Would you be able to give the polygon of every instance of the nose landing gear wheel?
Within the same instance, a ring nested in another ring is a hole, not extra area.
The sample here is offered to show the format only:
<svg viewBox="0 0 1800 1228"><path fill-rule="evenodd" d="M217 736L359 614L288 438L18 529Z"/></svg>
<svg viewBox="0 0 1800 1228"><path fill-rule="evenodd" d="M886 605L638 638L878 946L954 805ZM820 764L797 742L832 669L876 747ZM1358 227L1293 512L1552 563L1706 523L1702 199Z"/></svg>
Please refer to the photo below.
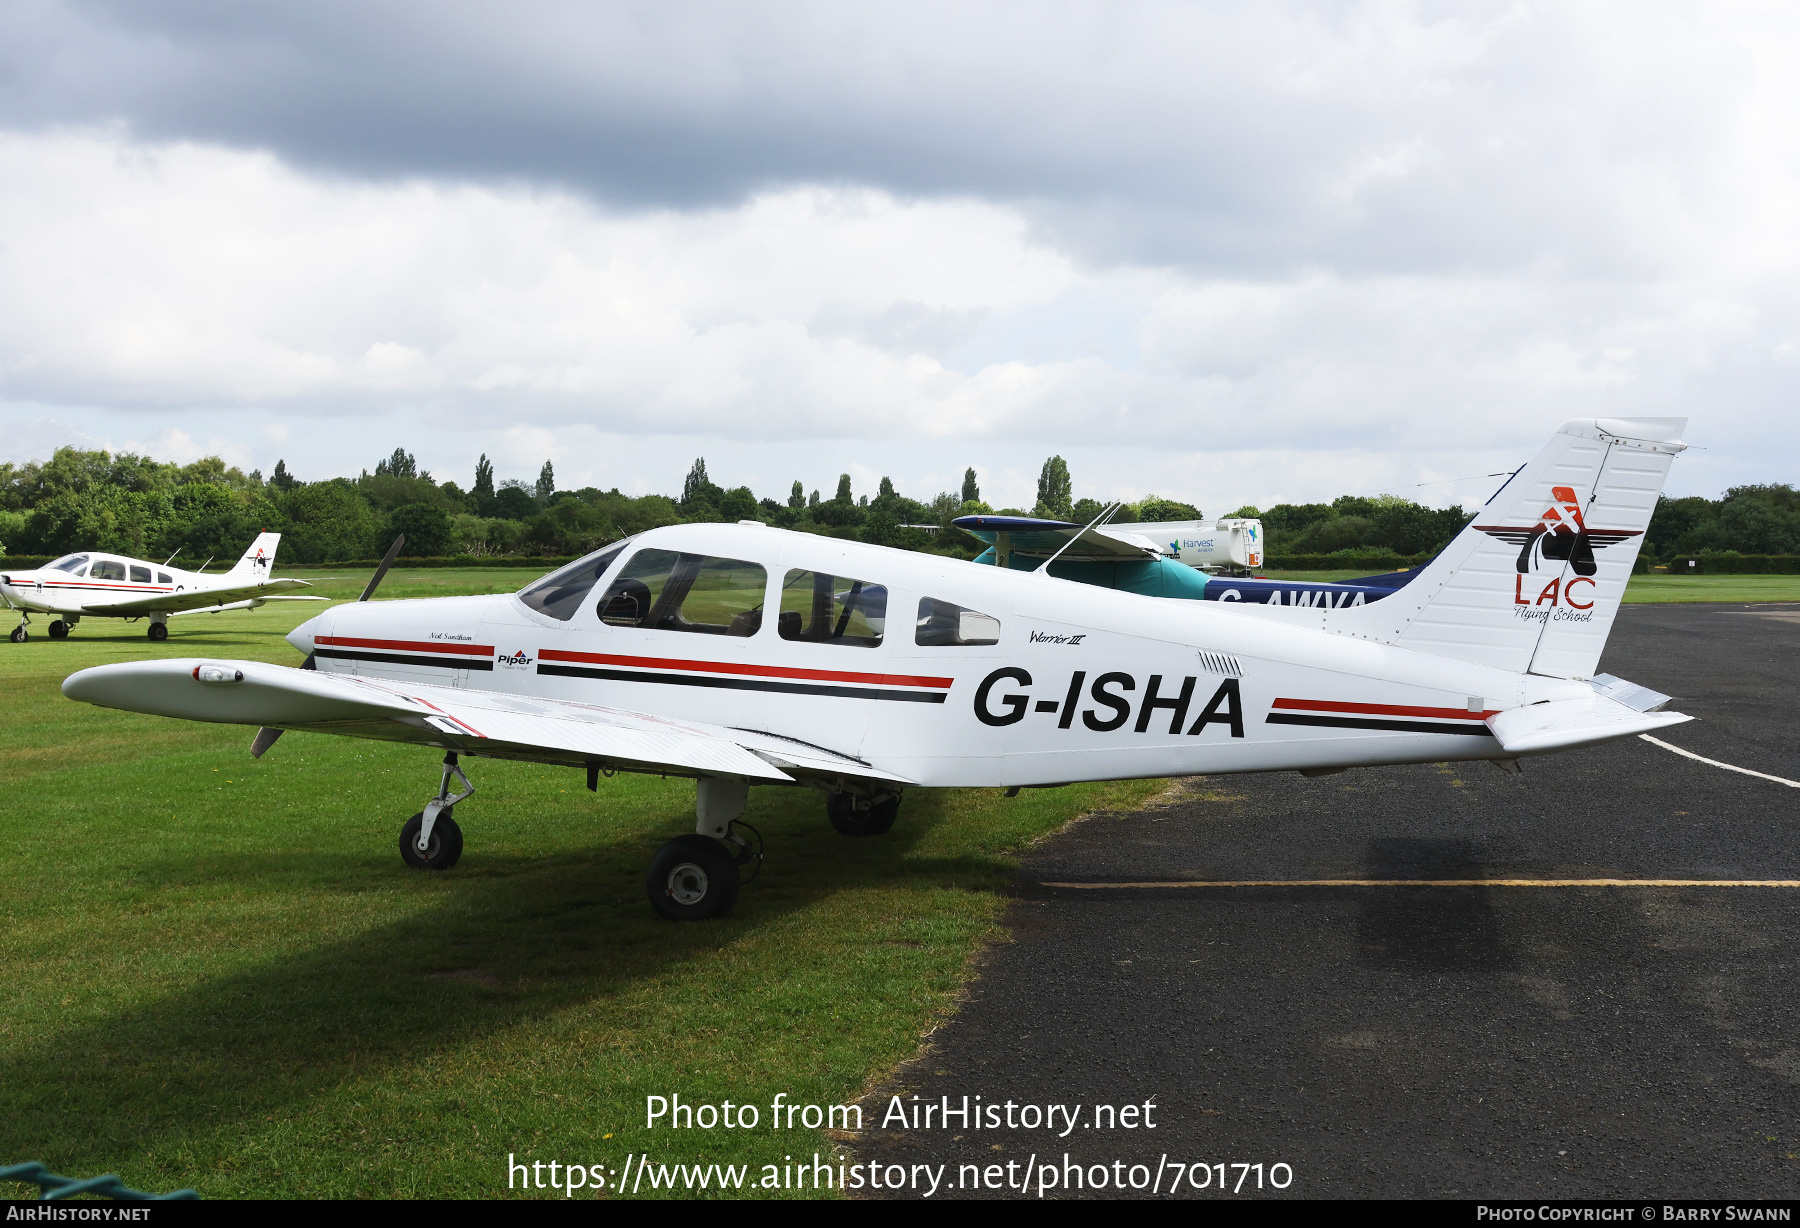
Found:
<svg viewBox="0 0 1800 1228"><path fill-rule="evenodd" d="M10 635L11 642L16 643L23 643L27 641L28 637L28 633L25 626L21 625L14 628Z"/></svg>
<svg viewBox="0 0 1800 1228"><path fill-rule="evenodd" d="M834 829L844 836L863 837L883 834L891 829L896 819L901 800L899 796L891 795L876 801L858 797L844 791L828 794L827 807L828 817Z"/></svg>
<svg viewBox="0 0 1800 1228"><path fill-rule="evenodd" d="M403 859L410 868L442 870L455 866L463 850L463 837L458 826L453 820L450 809L439 812L434 824L428 847L421 852L417 843L423 823L423 812L414 815L402 826L398 845Z"/></svg>
<svg viewBox="0 0 1800 1228"><path fill-rule="evenodd" d="M51 621L48 627L48 633L51 639L62 639L67 637L69 633L69 625L61 620Z"/></svg>
<svg viewBox="0 0 1800 1228"><path fill-rule="evenodd" d="M646 878L646 892L652 907L663 917L673 920L696 920L724 916L735 903L740 886L736 862L722 845L711 838L695 834L679 837L663 845L652 858Z"/></svg>
<svg viewBox="0 0 1800 1228"><path fill-rule="evenodd" d="M151 623L147 630L147 637L154 642L161 642L166 640L168 636L167 626L162 623Z"/></svg>

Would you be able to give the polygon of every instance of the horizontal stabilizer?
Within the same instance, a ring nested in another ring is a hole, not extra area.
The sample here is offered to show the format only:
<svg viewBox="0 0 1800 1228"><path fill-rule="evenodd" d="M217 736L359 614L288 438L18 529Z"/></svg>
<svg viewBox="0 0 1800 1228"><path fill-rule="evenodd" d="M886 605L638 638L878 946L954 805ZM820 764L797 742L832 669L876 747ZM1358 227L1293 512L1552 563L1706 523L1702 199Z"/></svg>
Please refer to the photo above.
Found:
<svg viewBox="0 0 1800 1228"><path fill-rule="evenodd" d="M1680 713L1639 711L1596 690L1593 694L1572 699L1547 701L1501 712L1487 719L1486 724L1505 751L1512 755L1536 753L1607 742L1690 721L1691 717Z"/></svg>

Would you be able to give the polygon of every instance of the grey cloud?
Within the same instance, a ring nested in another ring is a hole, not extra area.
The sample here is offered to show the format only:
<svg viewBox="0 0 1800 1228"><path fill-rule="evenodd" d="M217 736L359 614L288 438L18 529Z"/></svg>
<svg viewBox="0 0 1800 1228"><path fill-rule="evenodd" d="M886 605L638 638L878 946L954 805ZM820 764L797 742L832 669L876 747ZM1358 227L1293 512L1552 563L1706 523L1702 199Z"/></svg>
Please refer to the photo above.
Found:
<svg viewBox="0 0 1800 1228"><path fill-rule="evenodd" d="M1373 4L1159 5L776 4L374 3L20 2L0 16L0 122L14 127L121 121L140 139L188 138L270 149L295 163L363 178L414 175L555 181L618 204L687 207L732 201L763 187L798 182L861 182L908 194L968 194L1028 205L1048 236L1096 258L1243 270L1324 264L1354 272L1513 267L1540 261L1596 270L1640 270L1663 256L1620 220L1622 174L1636 193L1665 186L1697 208L1715 134L1748 79L1741 39L1631 9L1630 38L1603 18L1492 1L1413 13Z"/></svg>

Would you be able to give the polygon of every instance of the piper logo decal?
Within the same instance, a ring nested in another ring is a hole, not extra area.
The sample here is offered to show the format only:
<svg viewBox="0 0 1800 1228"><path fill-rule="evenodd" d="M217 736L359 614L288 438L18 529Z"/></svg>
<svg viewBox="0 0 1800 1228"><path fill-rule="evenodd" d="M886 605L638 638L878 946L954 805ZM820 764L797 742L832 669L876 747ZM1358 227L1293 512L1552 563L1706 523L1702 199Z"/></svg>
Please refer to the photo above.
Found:
<svg viewBox="0 0 1800 1228"><path fill-rule="evenodd" d="M536 659L524 653L521 649L510 655L504 654L497 655L495 659L497 664L505 668L514 669L524 668L528 670Z"/></svg>

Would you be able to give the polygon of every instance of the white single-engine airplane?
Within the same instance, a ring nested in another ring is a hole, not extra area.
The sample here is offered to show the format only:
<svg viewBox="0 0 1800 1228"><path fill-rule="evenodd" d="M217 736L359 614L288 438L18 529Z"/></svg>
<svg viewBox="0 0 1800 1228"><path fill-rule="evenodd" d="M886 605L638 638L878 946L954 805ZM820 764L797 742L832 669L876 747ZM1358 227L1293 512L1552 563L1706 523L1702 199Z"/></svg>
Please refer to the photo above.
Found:
<svg viewBox="0 0 1800 1228"><path fill-rule="evenodd" d="M651 859L646 890L655 909L673 919L722 915L738 896L740 867L760 856L741 817L750 784L804 785L826 792L829 821L847 836L886 832L907 786L1047 787L1074 781L1279 770L1321 775L1355 766L1483 759L1514 769L1520 757L1614 740L1691 719L1659 710L1668 697L1594 673L1686 419L1571 421L1410 584L1377 603L1337 608L1173 601L1021 572L769 528L751 522L665 526L605 548L512 594L342 605L323 612L287 637L308 658L299 669L235 660L159 660L87 668L64 681L66 696L104 706L195 720L261 726L250 749L260 757L286 729L424 744L445 752L438 793L401 828L402 857L413 867L448 868L463 848L451 810L474 793L458 757L482 756L586 767L589 787L618 770L696 777L697 831L666 843Z"/></svg>
<svg viewBox="0 0 1800 1228"><path fill-rule="evenodd" d="M20 612L20 621L9 636L13 643L26 642L31 612L54 616L48 627L51 639L65 638L83 617L149 618L148 639L161 642L168 637L167 618L182 614L255 608L270 600L326 600L319 597L279 596L293 589L311 587L308 582L295 579L269 579L281 534L261 533L229 572L209 575L127 557L92 551L66 555L39 569L0 573L0 601Z"/></svg>

